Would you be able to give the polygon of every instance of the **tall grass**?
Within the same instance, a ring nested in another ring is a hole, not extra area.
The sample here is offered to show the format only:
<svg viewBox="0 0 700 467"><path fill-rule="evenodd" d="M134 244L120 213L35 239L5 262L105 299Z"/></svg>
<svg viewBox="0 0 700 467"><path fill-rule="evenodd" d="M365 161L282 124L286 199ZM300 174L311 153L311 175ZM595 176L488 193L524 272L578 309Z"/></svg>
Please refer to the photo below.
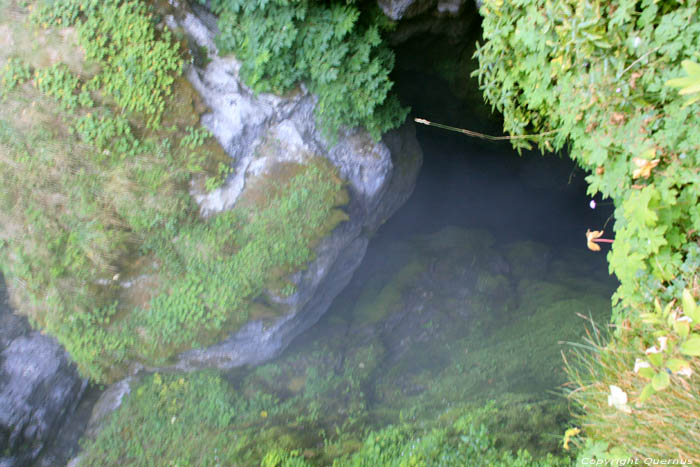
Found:
<svg viewBox="0 0 700 467"><path fill-rule="evenodd" d="M575 345L565 358L565 368L570 382L567 388L567 396L571 403L576 419L589 441L588 446L595 444L606 446L608 452L603 456L644 459L665 459L700 462L700 357L687 358L692 374L688 377L678 374L671 374L669 386L646 397L642 395L650 380L634 368L641 356L645 355L649 337L653 337L657 334L646 329L641 319L628 319L618 328L601 329L591 321L583 344ZM625 404L615 403L611 387L617 387L628 396ZM671 372L666 367L659 371Z"/></svg>

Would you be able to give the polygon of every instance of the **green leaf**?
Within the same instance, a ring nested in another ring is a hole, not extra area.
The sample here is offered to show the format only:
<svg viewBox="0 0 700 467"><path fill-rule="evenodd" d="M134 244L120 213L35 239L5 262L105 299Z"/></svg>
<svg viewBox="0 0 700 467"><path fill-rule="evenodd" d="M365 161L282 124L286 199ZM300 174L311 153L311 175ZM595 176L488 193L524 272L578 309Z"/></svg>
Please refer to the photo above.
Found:
<svg viewBox="0 0 700 467"><path fill-rule="evenodd" d="M684 314L687 316L696 324L700 322L700 311L698 308L692 295L688 289L684 289L682 295L682 302Z"/></svg>
<svg viewBox="0 0 700 467"><path fill-rule="evenodd" d="M680 371L681 369L686 368L690 366L686 360L675 358L671 358L666 362L666 366L671 372L676 373Z"/></svg>
<svg viewBox="0 0 700 467"><path fill-rule="evenodd" d="M663 356L659 353L652 353L648 355L647 356L647 357L652 364L656 367L658 367L662 366L663 362Z"/></svg>
<svg viewBox="0 0 700 467"><path fill-rule="evenodd" d="M643 389L640 395L639 400L642 404L643 403L651 396L656 393L656 391L653 386L652 383L648 383Z"/></svg>
<svg viewBox="0 0 700 467"><path fill-rule="evenodd" d="M654 369L647 367L643 368L638 369L638 374L645 378L651 379L652 378L656 375L656 371Z"/></svg>
<svg viewBox="0 0 700 467"><path fill-rule="evenodd" d="M651 383L655 391L661 391L667 388L670 384L670 377L666 371L662 370L653 377Z"/></svg>
<svg viewBox="0 0 700 467"><path fill-rule="evenodd" d="M681 64L683 68L689 76L699 77L700 79L700 64L698 64L690 60L683 60Z"/></svg>
<svg viewBox="0 0 700 467"><path fill-rule="evenodd" d="M680 345L680 349L681 353L691 356L700 356L700 336L694 335Z"/></svg>
<svg viewBox="0 0 700 467"><path fill-rule="evenodd" d="M690 326L688 322L675 320L673 324L674 331L683 339L687 338L688 335L690 330Z"/></svg>

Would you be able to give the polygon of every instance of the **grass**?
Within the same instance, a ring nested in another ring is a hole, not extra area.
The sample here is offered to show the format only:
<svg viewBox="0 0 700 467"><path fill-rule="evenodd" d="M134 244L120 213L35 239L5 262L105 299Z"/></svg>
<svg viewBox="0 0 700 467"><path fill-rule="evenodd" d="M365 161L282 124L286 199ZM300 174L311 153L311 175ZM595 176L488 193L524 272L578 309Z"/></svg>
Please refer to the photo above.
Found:
<svg viewBox="0 0 700 467"><path fill-rule="evenodd" d="M149 3L140 1L40 2L6 1L0 14L0 41L7 46L0 51L0 76L3 80L0 107L0 235L1 266L16 309L37 327L57 337L73 357L82 373L98 381L115 381L134 361L156 366L182 350L211 343L242 325L250 316L250 302L266 288L288 294L295 290L285 278L312 259L314 245L345 217L336 207L347 201L343 186L333 167L318 158L306 165L292 164L281 173L259 182L258 196L247 195L236 209L203 220L189 192L201 193L221 185L230 171L230 159L207 131L199 127L199 116L206 108L180 72L181 61L189 54L158 23Z"/></svg>
<svg viewBox="0 0 700 467"><path fill-rule="evenodd" d="M678 325L668 325L682 315L682 308L672 302L668 310L671 321L657 319L664 311L647 313L646 318L631 318L613 332L598 328L592 321L585 343L576 347L567 355L566 366L569 379L568 396L577 411L577 423L589 441L584 445L579 441L584 456L600 458L674 459L695 462L700 461L700 447L697 441L700 437L700 377L700 352L684 352L683 343L700 333L700 326L693 324L687 337L677 333ZM625 404L611 402L614 386L625 394ZM690 374L684 375L674 369L674 362L682 361L690 370ZM658 353L647 352L654 344L657 349L661 348L658 337L667 337L665 349Z"/></svg>

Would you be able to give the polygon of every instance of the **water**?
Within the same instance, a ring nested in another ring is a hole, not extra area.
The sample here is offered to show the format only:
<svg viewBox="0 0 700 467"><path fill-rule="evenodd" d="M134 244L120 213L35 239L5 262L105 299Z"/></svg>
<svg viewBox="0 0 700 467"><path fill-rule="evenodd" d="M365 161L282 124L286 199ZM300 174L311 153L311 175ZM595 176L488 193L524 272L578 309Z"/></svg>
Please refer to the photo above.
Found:
<svg viewBox="0 0 700 467"><path fill-rule="evenodd" d="M583 174L565 157L527 153L520 157L506 144L492 144L434 128L418 126L417 135L426 159L413 196L377 233L351 283L318 324L297 339L279 359L249 372L236 372L232 378L238 389L252 395L267 390L311 417L306 422L323 429L355 432L402 422L425 426L492 401L499 406L499 442L506 448L526 447L537 453L557 449L557 438L570 418L566 402L561 396L560 385L566 381L561 355L566 342L579 342L584 331L586 315L601 324L609 319L610 297L617 284L608 271L604 254L585 249L585 229L612 229L612 206L599 202L596 211L590 208ZM411 72L399 86L404 95L415 96L413 115L481 131L497 132L498 121L475 118L467 103L457 99L438 78Z"/></svg>

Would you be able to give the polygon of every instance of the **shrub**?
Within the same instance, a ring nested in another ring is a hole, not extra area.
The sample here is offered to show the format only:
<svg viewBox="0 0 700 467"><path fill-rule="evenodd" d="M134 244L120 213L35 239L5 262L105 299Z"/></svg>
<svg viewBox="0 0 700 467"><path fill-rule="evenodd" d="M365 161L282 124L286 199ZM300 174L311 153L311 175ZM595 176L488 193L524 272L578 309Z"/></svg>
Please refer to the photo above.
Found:
<svg viewBox="0 0 700 467"><path fill-rule="evenodd" d="M242 63L240 73L245 82L257 92L287 92L300 81L304 81L311 91L318 96L317 121L326 136L333 139L341 126L364 126L377 141L383 133L402 124L409 110L401 107L396 97L390 93L393 84L388 77L395 63L393 53L382 41L380 30L382 13L375 10L363 17L358 8L338 1L327 4L304 0L289 2L285 0L264 1L216 0L210 6L219 17L220 34L216 40L221 53L233 52Z"/></svg>
<svg viewBox="0 0 700 467"><path fill-rule="evenodd" d="M700 160L697 103L689 106L667 82L684 76L680 65L687 60L698 60L697 44L700 39L700 19L697 1L655 3L583 2L526 0L522 2L488 0L482 8L485 43L478 47L479 69L477 73L486 99L503 114L505 130L516 136L539 132L542 136L512 140L517 149L529 147L532 141L547 150L568 148L573 158L588 172L589 194L612 198L615 203L615 241L609 258L611 271L620 279L620 286L614 297L616 320L621 320L628 311L643 308L657 296L663 300L678 299L688 280L687 272L697 268L697 250L700 213L697 209L700 186L697 171Z"/></svg>
<svg viewBox="0 0 700 467"><path fill-rule="evenodd" d="M99 62L102 68L90 86L99 87L113 98L119 107L126 111L145 113L147 126L158 126L165 107L165 99L170 95L175 75L180 71L183 63L177 46L168 30L160 32L156 30L151 13L144 2L137 0L124 1L116 0L83 2L73 0L65 2L42 1L34 14L35 21L47 25L60 26L77 25L81 44L85 49L87 58Z"/></svg>
<svg viewBox="0 0 700 467"><path fill-rule="evenodd" d="M0 70L0 98L1 98L14 89L18 85L30 79L31 75L30 67L21 60L13 57L8 59L7 63Z"/></svg>
<svg viewBox="0 0 700 467"><path fill-rule="evenodd" d="M517 2L487 0L481 8L485 41L475 52L479 62L478 76L486 99L504 115L504 129L516 138L511 140L517 149L529 148L534 141L542 150L567 149L580 166L588 171L589 194L612 198L615 204L615 238L609 257L610 271L621 280L613 299L613 319L619 330L604 343L595 333L588 345L592 352L580 355L568 369L572 384L571 397L581 410L580 419L588 439L588 453L603 457L627 456L698 459L697 442L697 353L700 349L696 318L689 324L676 318L693 314L676 306L682 300L689 303L689 290L697 296L696 274L700 265L700 181L697 168L700 164L700 114L694 94L698 76L700 17L698 0L683 2L591 2L528 0ZM670 303L664 310L659 303Z"/></svg>
<svg viewBox="0 0 700 467"><path fill-rule="evenodd" d="M72 73L68 69L64 64L56 64L50 67L36 70L34 76L34 81L37 88L43 93L56 99L64 110L74 110L81 106L88 107L92 107L94 104L89 94L86 90L80 90L81 87L79 78Z"/></svg>

